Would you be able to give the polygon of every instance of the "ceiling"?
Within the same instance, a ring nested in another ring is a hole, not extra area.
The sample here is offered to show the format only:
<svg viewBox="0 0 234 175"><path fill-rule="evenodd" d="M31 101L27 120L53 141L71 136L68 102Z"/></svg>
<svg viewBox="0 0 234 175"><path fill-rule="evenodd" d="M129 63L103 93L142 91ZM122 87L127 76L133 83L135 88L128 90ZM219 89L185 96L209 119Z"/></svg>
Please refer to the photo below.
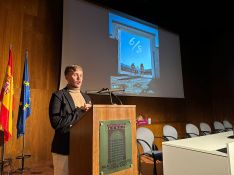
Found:
<svg viewBox="0 0 234 175"><path fill-rule="evenodd" d="M231 28L234 18L232 20L232 11L231 7L224 3L220 2L216 4L213 1L212 4L196 1L189 1L181 3L177 1L176 2L152 0L134 0L136 1L130 0L87 0L93 2L100 5L118 10L133 16L140 18L157 25L161 27L178 33L182 33L190 31L194 31L209 30L211 29L216 31L223 28Z"/></svg>

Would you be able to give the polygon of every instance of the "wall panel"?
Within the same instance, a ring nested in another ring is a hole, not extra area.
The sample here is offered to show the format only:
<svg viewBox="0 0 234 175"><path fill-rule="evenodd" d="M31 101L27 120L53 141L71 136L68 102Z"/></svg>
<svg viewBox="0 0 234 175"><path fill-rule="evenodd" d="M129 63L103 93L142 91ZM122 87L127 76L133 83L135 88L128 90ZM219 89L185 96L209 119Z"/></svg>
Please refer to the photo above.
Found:
<svg viewBox="0 0 234 175"><path fill-rule="evenodd" d="M20 162L14 159L15 157L21 154L23 141L22 137L18 139L16 138L17 132L16 127L21 87L25 50L28 49L29 55L29 71L31 92L32 110L32 115L28 118L26 123L25 146L25 154L32 154L31 158L26 160L26 166L38 165L40 164L51 163L51 156L50 149L52 138L54 132L50 125L49 121L48 110L49 100L52 92L57 89L59 79L61 51L62 9L62 0L51 1L45 0L10 0L6 1L0 1L0 81L1 87L5 75L6 67L8 61L9 45L12 44L13 50L14 82L15 97L14 102L13 131L13 135L9 142L6 145L6 158L13 158L15 167L17 168Z"/></svg>

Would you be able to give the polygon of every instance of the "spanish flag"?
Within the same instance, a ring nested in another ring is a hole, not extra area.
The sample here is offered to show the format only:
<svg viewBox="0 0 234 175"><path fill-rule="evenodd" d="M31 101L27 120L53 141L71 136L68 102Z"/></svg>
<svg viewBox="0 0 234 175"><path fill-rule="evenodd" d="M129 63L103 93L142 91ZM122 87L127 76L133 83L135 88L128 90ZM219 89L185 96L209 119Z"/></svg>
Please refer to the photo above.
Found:
<svg viewBox="0 0 234 175"><path fill-rule="evenodd" d="M7 67L4 81L2 87L0 95L0 130L4 131L4 139L6 143L10 138L12 135L12 121L13 103L13 97L14 93L13 88L13 73L12 54L12 48L10 48L9 53L9 59Z"/></svg>

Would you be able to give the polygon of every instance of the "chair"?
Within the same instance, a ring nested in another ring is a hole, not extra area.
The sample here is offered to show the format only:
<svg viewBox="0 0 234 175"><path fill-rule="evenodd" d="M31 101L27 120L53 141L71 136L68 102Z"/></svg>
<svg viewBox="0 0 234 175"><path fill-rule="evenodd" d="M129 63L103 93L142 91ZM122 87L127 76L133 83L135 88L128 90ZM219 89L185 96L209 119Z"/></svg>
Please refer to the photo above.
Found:
<svg viewBox="0 0 234 175"><path fill-rule="evenodd" d="M173 126L169 125L165 125L163 128L163 137L165 141L177 140L178 139L178 135L177 131Z"/></svg>
<svg viewBox="0 0 234 175"><path fill-rule="evenodd" d="M154 167L153 170L153 174L156 175L157 175L156 166L156 162L157 160L162 161L162 151L159 151L154 143L154 138L155 138L153 133L150 129L143 127L139 127L141 128L137 128L136 134L137 138L137 142L139 146L140 144L143 150L143 153L139 154L139 172L140 170L141 160L141 156L144 155L148 156L153 158ZM139 148L138 151L139 153Z"/></svg>
<svg viewBox="0 0 234 175"><path fill-rule="evenodd" d="M200 124L200 130L203 136L204 135L208 135L212 133L211 126L210 128L209 124L202 122Z"/></svg>
<svg viewBox="0 0 234 175"><path fill-rule="evenodd" d="M196 137L199 136L199 129L197 128L198 127L193 124L186 124L186 136L190 138L192 137Z"/></svg>
<svg viewBox="0 0 234 175"><path fill-rule="evenodd" d="M225 132L223 131L225 131L225 127L224 126L221 122L217 121L214 121L213 125L214 124L215 133Z"/></svg>
<svg viewBox="0 0 234 175"><path fill-rule="evenodd" d="M226 131L232 131L233 130L233 126L228 120L224 120L223 123L224 126Z"/></svg>

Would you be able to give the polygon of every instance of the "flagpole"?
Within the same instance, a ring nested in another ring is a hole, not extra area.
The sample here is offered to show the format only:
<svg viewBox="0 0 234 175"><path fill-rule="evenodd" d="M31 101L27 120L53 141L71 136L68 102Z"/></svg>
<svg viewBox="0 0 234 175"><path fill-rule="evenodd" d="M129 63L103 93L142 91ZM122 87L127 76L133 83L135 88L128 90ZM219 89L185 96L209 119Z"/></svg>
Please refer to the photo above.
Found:
<svg viewBox="0 0 234 175"><path fill-rule="evenodd" d="M1 175L5 174L4 173L4 165L10 165L11 167L12 160L11 158L7 159L5 159L5 145L4 140L5 142L4 137L4 131L1 130L0 133L0 138L1 136L0 142L1 142L0 144L2 148L1 147L2 151L1 160L0 162L1 166L1 172L0 170Z"/></svg>
<svg viewBox="0 0 234 175"><path fill-rule="evenodd" d="M2 136L3 139L1 140L2 144L1 142L2 148L2 153L1 166L1 175L3 175L3 171L5 159L5 151L4 140L4 131L0 131L3 133L3 138Z"/></svg>
<svg viewBox="0 0 234 175"><path fill-rule="evenodd" d="M21 168L20 168L17 170L21 173L25 172L25 159L31 157L31 155L26 155L25 152L25 121L27 117L31 114L31 110L30 95L30 90L28 72L28 64L27 60L28 56L28 50L26 49L25 57L24 70L22 84L20 101L20 105L18 114L17 129L17 138L20 138L18 137L23 136L22 141L23 141L22 146L22 153L21 155L16 157L16 159L21 159Z"/></svg>
<svg viewBox="0 0 234 175"><path fill-rule="evenodd" d="M24 154L25 140L25 136L23 134L23 142L22 155L22 165L21 168L23 172L24 169Z"/></svg>
<svg viewBox="0 0 234 175"><path fill-rule="evenodd" d="M21 156L17 156L16 159L21 159L21 168L20 168L17 170L21 173L25 172L24 163L25 159L31 157L31 155L28 155L24 154L25 144L25 137L23 134L23 138L21 139L23 139L23 143L22 152Z"/></svg>

